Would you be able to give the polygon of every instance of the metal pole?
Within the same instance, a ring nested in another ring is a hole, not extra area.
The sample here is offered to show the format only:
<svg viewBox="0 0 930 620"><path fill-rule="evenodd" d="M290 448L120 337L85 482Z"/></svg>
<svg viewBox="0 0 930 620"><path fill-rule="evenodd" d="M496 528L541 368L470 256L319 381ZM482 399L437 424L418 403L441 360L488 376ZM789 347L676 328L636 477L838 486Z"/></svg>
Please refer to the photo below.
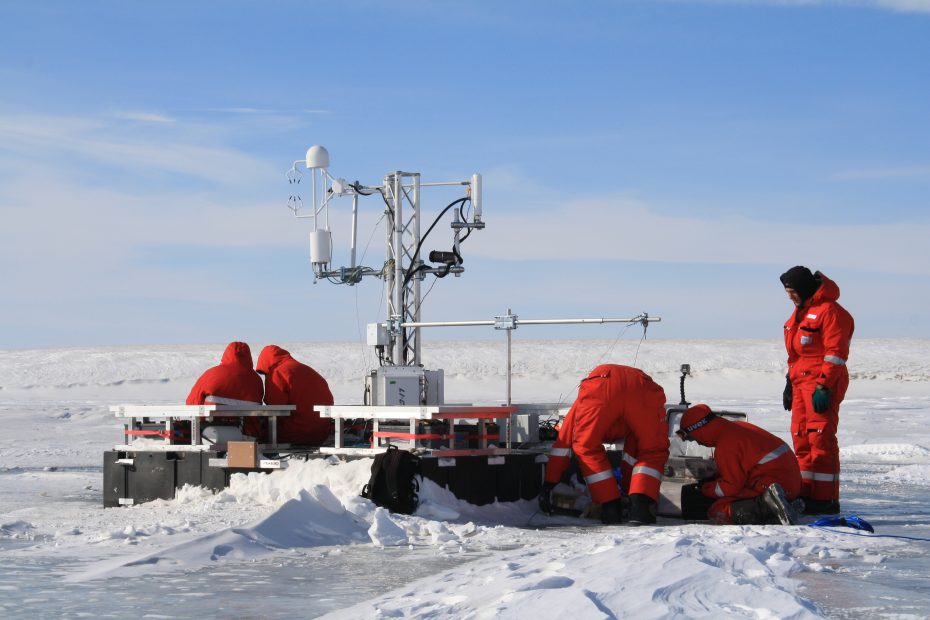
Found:
<svg viewBox="0 0 930 620"><path fill-rule="evenodd" d="M317 181L316 170L311 170L312 188L312 193L313 211L314 215L313 220L314 231L318 229L317 222L318 211L317 202Z"/></svg>
<svg viewBox="0 0 930 620"><path fill-rule="evenodd" d="M644 321L644 317L636 317L632 318L602 318L580 319L516 319L516 324L521 325L566 324L594 324L617 323L636 323ZM493 320L477 320L473 321L454 321L432 322L404 322L403 327L451 327L474 326L493 326L497 323ZM648 322L661 322L661 317L648 316Z"/></svg>
<svg viewBox="0 0 930 620"><path fill-rule="evenodd" d="M512 329L507 330L507 406L511 405L512 383ZM512 310L508 307L508 315L512 314ZM508 442L509 440L509 433L508 435Z"/></svg>
<svg viewBox="0 0 930 620"><path fill-rule="evenodd" d="M479 320L475 321L463 321L441 322L412 322L403 324L404 327L450 327L473 326L491 326L495 325L495 321L491 320Z"/></svg>
<svg viewBox="0 0 930 620"><path fill-rule="evenodd" d="M357 234L358 201L358 193L353 193L352 212L352 224L350 244L350 266L353 270L356 266L356 256Z"/></svg>
<svg viewBox="0 0 930 620"><path fill-rule="evenodd" d="M507 329L507 398L506 402L507 406L512 405L512 329ZM506 448L511 449L511 437L512 433L511 428L512 424L513 414L508 414L505 425L506 439ZM512 315L512 309L508 308L508 315Z"/></svg>
<svg viewBox="0 0 930 620"><path fill-rule="evenodd" d="M635 323L644 321L645 317L635 317L626 319L620 318L616 319L612 318L571 319L521 319L517 322L522 325L543 324L591 324L614 323ZM661 322L661 318L649 316L647 322Z"/></svg>
<svg viewBox="0 0 930 620"><path fill-rule="evenodd" d="M412 176L413 182L413 212L411 250L415 252L420 242L420 174L415 172ZM410 317L415 322L419 322L421 317L421 300L420 279L414 276L412 283L413 300L406 300L413 307L413 312ZM420 339L421 333L419 328L414 328L412 334L414 341L414 357L412 361L413 365L419 366L421 359L421 343ZM418 256L411 256L411 262L418 260Z"/></svg>
<svg viewBox="0 0 930 620"><path fill-rule="evenodd" d="M403 196L402 175L401 171L395 171L393 178L394 218L393 245L395 258L394 273L395 280L394 287L394 311L401 325L405 318L404 277L403 232L404 228L403 215ZM406 365L404 352L406 343L404 329L402 325L394 343L394 365Z"/></svg>
<svg viewBox="0 0 930 620"><path fill-rule="evenodd" d="M395 289L399 284L395 279L396 271L385 269L385 285L384 290L388 321L392 320L396 314L394 305ZM388 204L386 212L391 216L390 225L385 227L386 266L396 264L397 258L393 242L396 214ZM398 335L390 328L389 333L389 346L385 347L385 360L388 365L394 365L394 344ZM386 174L382 191L388 194L392 191L391 176Z"/></svg>

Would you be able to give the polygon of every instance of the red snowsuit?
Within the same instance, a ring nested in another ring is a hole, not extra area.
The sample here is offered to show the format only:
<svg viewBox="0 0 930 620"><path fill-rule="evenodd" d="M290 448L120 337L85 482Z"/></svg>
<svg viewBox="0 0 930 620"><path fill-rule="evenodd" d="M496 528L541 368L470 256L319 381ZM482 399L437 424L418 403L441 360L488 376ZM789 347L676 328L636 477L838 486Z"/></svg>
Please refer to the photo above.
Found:
<svg viewBox="0 0 930 620"><path fill-rule="evenodd" d="M732 421L718 417L699 429L692 431L691 436L701 444L715 448L713 457L717 467L717 473L714 479L703 483L699 489L705 497L719 498L708 510L708 517L718 524L731 524L730 504L735 500L755 497L761 495L769 484L777 483L781 485L789 502L798 496L801 486L801 476L797 460L787 444L772 434L747 422Z"/></svg>
<svg viewBox="0 0 930 620"><path fill-rule="evenodd" d="M578 396L565 418L550 452L545 474L546 483L558 483L574 452L593 501L602 504L619 498L621 493L603 444L623 439L622 485L626 494L640 493L658 501L662 475L669 453L669 442L664 390L645 373L632 367L606 364L596 367L581 383Z"/></svg>
<svg viewBox="0 0 930 620"><path fill-rule="evenodd" d="M266 375L265 388L265 403L269 405L286 404L296 405L296 410L288 417L279 417L277 424L279 442L303 445L321 445L331 433L332 421L321 417L313 408L319 405L333 405L334 401L326 380L312 368L295 360L287 351L275 345L268 345L261 351L255 368Z"/></svg>
<svg viewBox="0 0 930 620"><path fill-rule="evenodd" d="M252 368L252 357L248 344L241 342L232 342L226 348L219 365L210 368L203 373L192 388L186 400L187 405L203 405L207 396L216 396L261 404L264 389L261 378ZM229 418L237 423L239 418Z"/></svg>
<svg viewBox="0 0 930 620"><path fill-rule="evenodd" d="M186 400L186 405L203 405L208 395L251 402L261 404L264 389L261 378L252 368L252 357L248 344L241 342L232 342L226 348L219 364L206 370L195 383ZM190 442L190 425L186 422L176 424L176 431L180 436L182 441ZM216 417L215 421L224 424L239 425L240 417ZM202 424L206 418L201 418Z"/></svg>
<svg viewBox="0 0 930 620"><path fill-rule="evenodd" d="M831 280L818 272L822 284L811 297L799 306L784 325L785 344L788 354L788 375L792 384L792 410L791 431L802 478L801 496L819 500L839 500L839 450L836 436L838 424L839 407L850 382L846 365L855 324L852 316L836 301L840 295L839 287ZM813 411L812 396L818 383L829 389L829 406L827 412L817 413Z"/></svg>

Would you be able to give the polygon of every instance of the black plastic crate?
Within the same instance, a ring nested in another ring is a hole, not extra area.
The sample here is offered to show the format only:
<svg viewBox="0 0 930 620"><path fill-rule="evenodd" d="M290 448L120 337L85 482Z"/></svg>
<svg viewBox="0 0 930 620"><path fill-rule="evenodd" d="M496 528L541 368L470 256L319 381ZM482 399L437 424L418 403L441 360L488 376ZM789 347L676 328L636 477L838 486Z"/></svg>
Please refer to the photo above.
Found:
<svg viewBox="0 0 930 620"><path fill-rule="evenodd" d="M127 466L122 464L117 464L117 460L127 458L126 452L114 451L104 451L103 468L103 507L116 507L121 505L119 500L128 497L126 492L127 484Z"/></svg>
<svg viewBox="0 0 930 620"><path fill-rule="evenodd" d="M135 504L161 499L174 499L176 484L175 478L176 470L177 454L172 452L133 452L128 454L133 460L133 464L126 467L126 497L132 499Z"/></svg>
<svg viewBox="0 0 930 620"><path fill-rule="evenodd" d="M222 467L210 466L209 460L219 458L217 452L213 451L205 451L201 453L201 486L216 492L223 490L228 486L229 480L228 470Z"/></svg>
<svg viewBox="0 0 930 620"><path fill-rule="evenodd" d="M194 486L201 486L203 482L202 469L202 452L178 452L176 461L175 476L176 488L180 489L186 484Z"/></svg>

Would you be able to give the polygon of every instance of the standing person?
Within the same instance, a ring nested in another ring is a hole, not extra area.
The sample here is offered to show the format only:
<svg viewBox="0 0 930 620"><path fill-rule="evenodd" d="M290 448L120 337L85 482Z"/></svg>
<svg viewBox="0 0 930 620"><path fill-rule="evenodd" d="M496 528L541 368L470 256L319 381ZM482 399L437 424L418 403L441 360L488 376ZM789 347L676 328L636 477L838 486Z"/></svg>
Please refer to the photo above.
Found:
<svg viewBox="0 0 930 620"><path fill-rule="evenodd" d="M334 399L325 379L311 367L295 360L288 351L275 345L270 345L263 348L258 358L256 370L265 376L265 404L270 405L292 404L297 406L290 416L279 418L277 424L278 442L302 445L320 445L327 439L333 426L331 420L323 419L314 410L315 405L334 405Z"/></svg>
<svg viewBox="0 0 930 620"><path fill-rule="evenodd" d="M702 496L716 499L707 511L708 518L718 524L763 524L767 523L796 524L797 513L789 502L798 496L801 486L801 475L797 460L786 443L770 433L747 422L727 420L714 414L706 404L691 406L683 413L677 433L682 440L689 440L714 449L713 459L718 470L714 477L696 484L696 489Z"/></svg>
<svg viewBox="0 0 930 620"><path fill-rule="evenodd" d="M186 400L186 405L201 405L207 403L207 397L211 396L226 402L242 401L261 405L264 390L261 378L253 369L251 352L248 344L241 342L232 342L227 345L219 365L207 369L196 381ZM204 427L203 438L221 449L226 441L241 439L242 435L238 432L240 417L214 417L215 426Z"/></svg>
<svg viewBox="0 0 930 620"><path fill-rule="evenodd" d="M839 408L848 388L849 378L846 364L854 328L854 319L837 301L840 295L839 287L819 271L814 274L805 266L795 266L779 277L789 297L796 307L784 326L784 335L788 358L787 382L783 398L785 410L792 410L791 431L802 478L801 498L805 501L805 514L835 514L839 512L839 449L836 435L839 417Z"/></svg>
<svg viewBox="0 0 930 620"><path fill-rule="evenodd" d="M550 453L545 473L545 482L539 498L540 508L545 512L551 512L551 492L568 466L573 452L577 459L593 501L602 505L602 521L609 524L622 522L621 492L603 443L624 440L621 485L630 498L629 524L654 523L662 475L670 452L664 390L640 369L607 363L597 367L581 382L577 398L565 418Z"/></svg>

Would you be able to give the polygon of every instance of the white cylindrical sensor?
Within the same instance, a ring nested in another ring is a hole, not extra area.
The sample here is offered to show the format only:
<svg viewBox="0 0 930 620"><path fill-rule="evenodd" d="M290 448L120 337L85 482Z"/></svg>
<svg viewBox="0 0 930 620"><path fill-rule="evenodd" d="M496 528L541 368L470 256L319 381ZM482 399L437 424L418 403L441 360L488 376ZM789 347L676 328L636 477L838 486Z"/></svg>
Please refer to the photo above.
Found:
<svg viewBox="0 0 930 620"><path fill-rule="evenodd" d="M332 257L332 239L330 230L320 229L311 232L309 237L310 243L310 259L312 264L321 264L328 265Z"/></svg>
<svg viewBox="0 0 930 620"><path fill-rule="evenodd" d="M474 210L474 219L477 221L481 219L482 207L482 177L480 173L474 173L471 180L471 199Z"/></svg>

